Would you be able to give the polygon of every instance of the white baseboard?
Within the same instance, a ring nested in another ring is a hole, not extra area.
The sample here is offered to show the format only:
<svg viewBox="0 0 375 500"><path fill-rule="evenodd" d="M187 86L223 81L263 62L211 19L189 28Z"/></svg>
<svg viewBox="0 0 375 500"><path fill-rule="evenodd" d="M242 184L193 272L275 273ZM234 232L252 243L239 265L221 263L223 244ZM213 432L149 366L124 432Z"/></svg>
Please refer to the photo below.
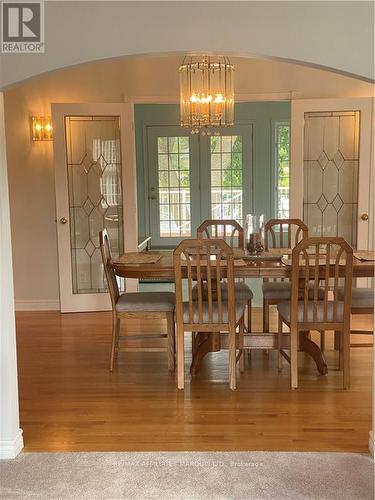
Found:
<svg viewBox="0 0 375 500"><path fill-rule="evenodd" d="M47 310L60 311L60 304L59 300L15 300L15 311L42 311Z"/></svg>
<svg viewBox="0 0 375 500"><path fill-rule="evenodd" d="M375 451L374 435L374 431L370 431L369 434L369 450L370 454L374 459L375 457Z"/></svg>
<svg viewBox="0 0 375 500"><path fill-rule="evenodd" d="M19 429L16 436L14 440L6 440L0 441L0 459L12 459L16 458L19 453L20 453L24 446L22 433L22 429Z"/></svg>

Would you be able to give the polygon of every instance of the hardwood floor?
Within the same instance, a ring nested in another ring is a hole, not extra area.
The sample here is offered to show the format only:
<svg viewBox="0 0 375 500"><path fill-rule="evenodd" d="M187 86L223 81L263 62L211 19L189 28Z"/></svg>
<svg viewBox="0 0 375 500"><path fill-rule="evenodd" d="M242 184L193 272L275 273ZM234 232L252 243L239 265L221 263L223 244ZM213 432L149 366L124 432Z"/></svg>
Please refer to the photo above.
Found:
<svg viewBox="0 0 375 500"><path fill-rule="evenodd" d="M303 353L300 358L300 388L296 391L289 391L289 366L285 363L282 375L277 372L276 352L271 352L268 358L263 352L253 352L251 362L238 380L238 390L229 391L227 352L208 355L199 374L187 384L184 392L177 391L174 374L168 373L166 353L122 353L112 375L108 370L111 330L111 313L60 314L55 312L19 312L17 316L17 332L21 425L23 429L26 451L211 450L310 450L368 452L368 431L371 426L371 385L372 349L356 348L351 350L351 390L342 390L342 372L332 371L325 377L319 377L313 364ZM166 326L154 322L133 320L126 326L131 332L157 331ZM332 339L329 333L327 358L330 368L337 364L337 355L332 349ZM260 310L254 310L255 327L260 328L261 320ZM371 317L364 317L356 326L371 326ZM274 314L272 328L276 328Z"/></svg>

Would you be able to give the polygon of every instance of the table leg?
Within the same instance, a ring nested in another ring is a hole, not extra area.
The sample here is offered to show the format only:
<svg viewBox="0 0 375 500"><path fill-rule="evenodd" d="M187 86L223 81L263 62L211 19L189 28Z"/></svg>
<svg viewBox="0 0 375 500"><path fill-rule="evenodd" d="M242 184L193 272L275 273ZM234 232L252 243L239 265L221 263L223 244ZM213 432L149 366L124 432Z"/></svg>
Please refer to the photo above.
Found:
<svg viewBox="0 0 375 500"><path fill-rule="evenodd" d="M323 354L319 346L309 339L308 336L309 332L304 331L299 333L299 340L300 350L307 353L312 357L316 364L318 370L321 375L326 375L328 372L328 368Z"/></svg>

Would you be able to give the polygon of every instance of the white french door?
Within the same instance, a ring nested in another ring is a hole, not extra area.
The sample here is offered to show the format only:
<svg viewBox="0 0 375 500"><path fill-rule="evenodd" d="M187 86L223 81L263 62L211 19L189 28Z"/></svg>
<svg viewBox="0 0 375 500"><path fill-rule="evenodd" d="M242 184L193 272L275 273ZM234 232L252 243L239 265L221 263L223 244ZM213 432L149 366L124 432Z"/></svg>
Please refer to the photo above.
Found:
<svg viewBox="0 0 375 500"><path fill-rule="evenodd" d="M343 236L354 248L367 249L371 247L373 222L372 217L373 181L373 165L371 163L372 98L347 99L317 99L292 101L291 116L291 217L302 218L308 226L310 236Z"/></svg>
<svg viewBox="0 0 375 500"><path fill-rule="evenodd" d="M149 172L149 209L150 231L153 246L158 247L175 246L184 238L194 237L197 228L204 219L235 219L243 223L244 214L252 211L253 198L252 187L252 124L242 124L226 129L220 129L220 135L200 136L196 134L192 135L188 129L172 126L152 126L147 129L147 140Z"/></svg>
<svg viewBox="0 0 375 500"><path fill-rule="evenodd" d="M60 306L62 312L109 310L111 306L105 280L99 245L98 232L106 226L110 236L113 254L118 255L126 251L137 250L137 222L135 170L132 134L132 108L127 104L114 104L52 104L52 116L54 131L54 157L59 270ZM128 279L126 285L127 290L136 288L136 284Z"/></svg>

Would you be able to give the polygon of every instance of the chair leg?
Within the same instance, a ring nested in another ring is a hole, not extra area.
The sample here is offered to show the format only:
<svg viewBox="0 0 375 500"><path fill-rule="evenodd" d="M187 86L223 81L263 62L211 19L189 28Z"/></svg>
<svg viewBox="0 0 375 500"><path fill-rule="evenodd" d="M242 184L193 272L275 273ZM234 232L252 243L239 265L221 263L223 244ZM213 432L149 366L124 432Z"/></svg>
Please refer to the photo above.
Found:
<svg viewBox="0 0 375 500"><path fill-rule="evenodd" d="M344 369L343 350L343 332L337 331L334 332L335 338L335 346L337 345L338 352L339 358L338 366L339 370L343 370Z"/></svg>
<svg viewBox="0 0 375 500"><path fill-rule="evenodd" d="M234 325L229 331L229 385L231 390L236 390L236 329Z"/></svg>
<svg viewBox="0 0 375 500"><path fill-rule="evenodd" d="M112 372L114 363L115 355L117 354L119 339L120 319L119 320L114 312L113 316L112 335L112 341L110 359L110 365L109 369L111 373Z"/></svg>
<svg viewBox="0 0 375 500"><path fill-rule="evenodd" d="M325 350L325 331L320 331L320 348L323 353Z"/></svg>
<svg viewBox="0 0 375 500"><path fill-rule="evenodd" d="M290 365L291 389L298 389L298 337L299 333L298 330L293 330L291 327L290 334Z"/></svg>
<svg viewBox="0 0 375 500"><path fill-rule="evenodd" d="M278 371L281 372L282 370L282 356L281 351L282 345L283 325L283 323L280 314L278 316L278 337L277 341L278 357Z"/></svg>
<svg viewBox="0 0 375 500"><path fill-rule="evenodd" d="M244 372L245 366L245 360L244 339L244 318L242 318L239 325L239 348L241 352L239 361L240 373Z"/></svg>
<svg viewBox="0 0 375 500"><path fill-rule="evenodd" d="M340 346L341 332L337 331L335 331L334 334L334 349L338 351L340 350Z"/></svg>
<svg viewBox="0 0 375 500"><path fill-rule="evenodd" d="M178 372L177 376L178 380L177 383L178 389L184 389L184 332L183 325L177 322L176 328L177 340L177 372Z"/></svg>
<svg viewBox="0 0 375 500"><path fill-rule="evenodd" d="M247 304L247 332L249 332L249 334L252 330L252 302L250 299Z"/></svg>
<svg viewBox="0 0 375 500"><path fill-rule="evenodd" d="M343 359L343 385L344 389L350 389L350 326L343 328L341 340Z"/></svg>
<svg viewBox="0 0 375 500"><path fill-rule="evenodd" d="M269 309L270 305L268 300L263 298L263 331L264 333L268 333L270 329L269 328ZM269 356L269 350L267 349L263 351L265 357L268 358Z"/></svg>
<svg viewBox="0 0 375 500"><path fill-rule="evenodd" d="M167 324L167 332L168 354L168 371L175 371L175 334L174 313L170 312L166 314Z"/></svg>
<svg viewBox="0 0 375 500"><path fill-rule="evenodd" d="M264 333L268 333L269 331L269 305L268 300L264 299L263 300L263 331Z"/></svg>

